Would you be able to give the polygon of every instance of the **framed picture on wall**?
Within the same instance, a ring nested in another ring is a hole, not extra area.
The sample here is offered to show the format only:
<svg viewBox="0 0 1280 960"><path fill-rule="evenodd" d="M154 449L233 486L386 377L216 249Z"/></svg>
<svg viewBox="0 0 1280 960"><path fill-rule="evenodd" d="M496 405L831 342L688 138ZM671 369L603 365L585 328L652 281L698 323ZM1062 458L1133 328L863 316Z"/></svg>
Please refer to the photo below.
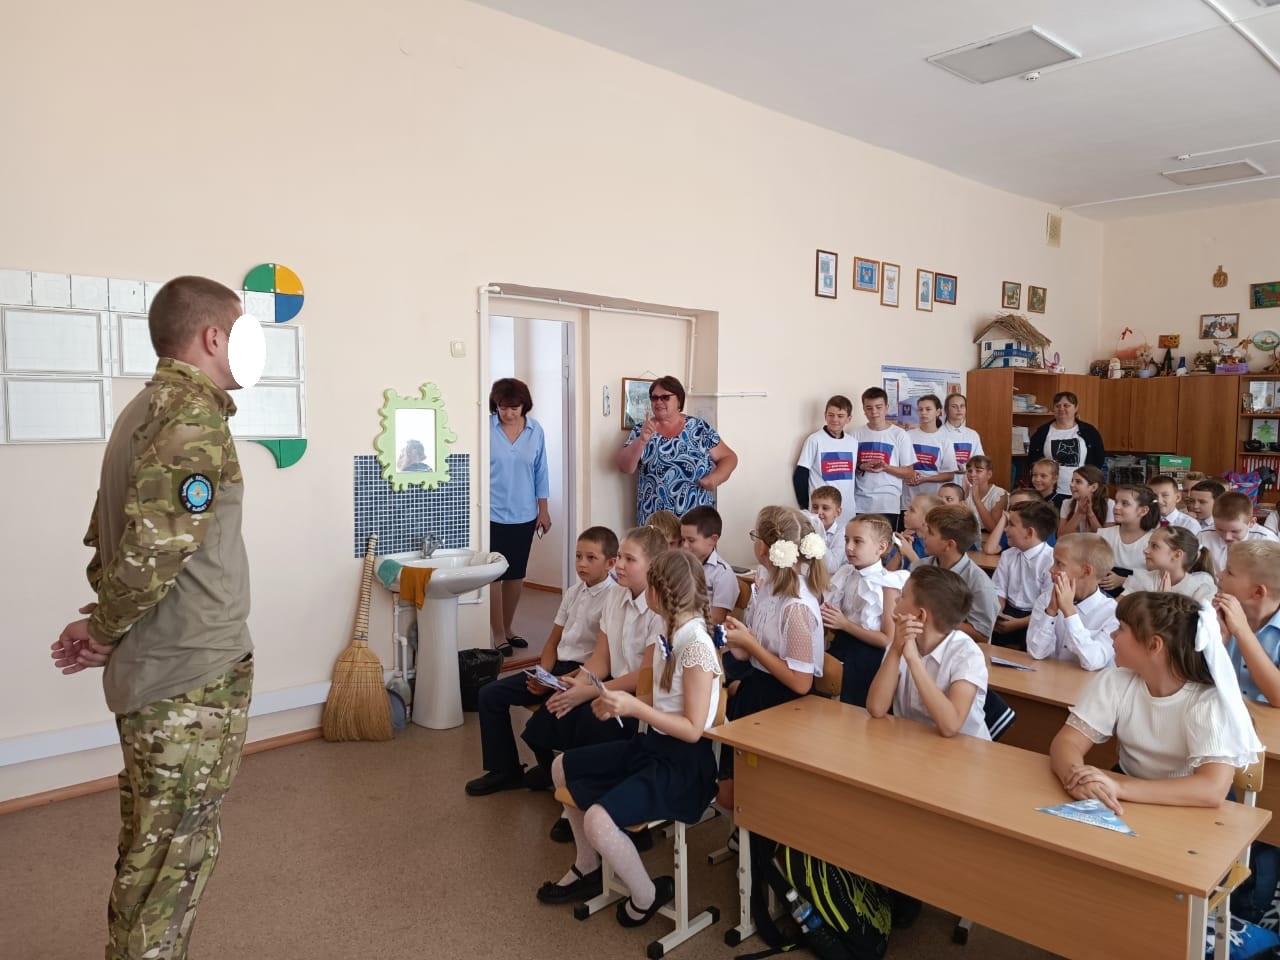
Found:
<svg viewBox="0 0 1280 960"><path fill-rule="evenodd" d="M932 271L917 269L916 309L931 312L933 308L933 297L934 275Z"/></svg>
<svg viewBox="0 0 1280 960"><path fill-rule="evenodd" d="M957 293L957 278L953 275L938 273L935 276L935 301L942 304L955 305Z"/></svg>
<svg viewBox="0 0 1280 960"><path fill-rule="evenodd" d="M1028 312L1044 314L1046 312L1047 288L1032 285L1028 287L1027 308Z"/></svg>
<svg viewBox="0 0 1280 960"><path fill-rule="evenodd" d="M838 295L837 275L838 257L836 253L818 249L816 253L815 282L815 295L821 297L836 299Z"/></svg>
<svg viewBox="0 0 1280 960"><path fill-rule="evenodd" d="M881 282L880 301L881 305L897 308L899 304L900 294L900 265L882 261L881 268Z"/></svg>
<svg viewBox="0 0 1280 960"><path fill-rule="evenodd" d="M1250 284L1250 305L1251 309L1280 307L1280 281Z"/></svg>
<svg viewBox="0 0 1280 960"><path fill-rule="evenodd" d="M635 426L643 423L652 413L649 392L654 380L643 378L622 378L622 395L621 430L629 432Z"/></svg>
<svg viewBox="0 0 1280 960"><path fill-rule="evenodd" d="M1021 283L1017 282L1004 281L1002 284L1002 308L1016 310L1021 309L1021 291L1022 287Z"/></svg>
<svg viewBox="0 0 1280 960"><path fill-rule="evenodd" d="M1226 340L1236 338L1238 334L1239 314L1200 315L1200 340Z"/></svg>
<svg viewBox="0 0 1280 960"><path fill-rule="evenodd" d="M878 293L880 289L880 262L859 257L855 257L855 266L854 289L866 292Z"/></svg>

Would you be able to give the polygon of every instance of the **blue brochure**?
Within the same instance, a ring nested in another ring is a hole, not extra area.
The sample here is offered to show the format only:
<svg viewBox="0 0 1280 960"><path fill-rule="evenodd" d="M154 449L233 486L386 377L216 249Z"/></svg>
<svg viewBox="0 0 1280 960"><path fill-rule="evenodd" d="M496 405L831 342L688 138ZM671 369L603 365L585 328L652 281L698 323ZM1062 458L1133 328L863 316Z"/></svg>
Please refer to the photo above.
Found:
<svg viewBox="0 0 1280 960"><path fill-rule="evenodd" d="M1130 836L1137 836L1136 832L1100 801L1096 799L1087 799L1047 807L1035 808L1039 811L1071 820L1095 826Z"/></svg>

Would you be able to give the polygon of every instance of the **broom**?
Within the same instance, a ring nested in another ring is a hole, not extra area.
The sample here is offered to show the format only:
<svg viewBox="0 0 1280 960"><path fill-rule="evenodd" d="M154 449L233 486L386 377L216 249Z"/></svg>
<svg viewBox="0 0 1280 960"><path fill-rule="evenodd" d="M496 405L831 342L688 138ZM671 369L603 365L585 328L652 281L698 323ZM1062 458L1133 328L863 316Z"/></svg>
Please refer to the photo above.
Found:
<svg viewBox="0 0 1280 960"><path fill-rule="evenodd" d="M355 740L389 740L393 735L390 708L384 685L382 665L375 653L368 648L368 624L377 534L369 534L362 574L359 604L351 643L338 658L323 713L322 730L324 738L329 742Z"/></svg>

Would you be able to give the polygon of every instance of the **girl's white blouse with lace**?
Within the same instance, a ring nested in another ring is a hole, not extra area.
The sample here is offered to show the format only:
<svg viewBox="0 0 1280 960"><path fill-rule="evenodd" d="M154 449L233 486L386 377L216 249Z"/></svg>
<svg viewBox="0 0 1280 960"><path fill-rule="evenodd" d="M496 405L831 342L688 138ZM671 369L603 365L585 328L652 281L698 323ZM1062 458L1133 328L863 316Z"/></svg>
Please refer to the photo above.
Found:
<svg viewBox="0 0 1280 960"><path fill-rule="evenodd" d="M718 677L722 671L720 659L702 618L694 618L679 627L670 641L671 647L669 655L666 644L660 642L655 645L654 680L652 703L655 709L666 713L684 714L683 673L687 667L701 668ZM721 685L718 681L714 681L703 730L710 728L716 720ZM676 661L670 690L661 690L661 679L666 667L668 656Z"/></svg>
<svg viewBox="0 0 1280 960"><path fill-rule="evenodd" d="M798 577L799 597L776 595L767 583L757 586L744 616L746 626L766 649L786 662L790 669L821 677L825 642L819 602L803 577ZM753 657L750 662L759 670L767 672L766 668Z"/></svg>

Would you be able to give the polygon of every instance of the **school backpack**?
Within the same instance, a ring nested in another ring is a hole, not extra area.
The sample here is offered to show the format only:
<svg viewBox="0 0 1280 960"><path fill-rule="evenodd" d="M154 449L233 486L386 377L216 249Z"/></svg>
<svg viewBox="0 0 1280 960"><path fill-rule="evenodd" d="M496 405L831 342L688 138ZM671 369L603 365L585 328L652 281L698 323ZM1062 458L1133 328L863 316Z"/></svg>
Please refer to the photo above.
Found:
<svg viewBox="0 0 1280 960"><path fill-rule="evenodd" d="M783 930L774 923L768 909L768 890L772 889L780 902L789 888L793 888L813 906L827 930L836 936L826 936L820 955L824 960L881 960L885 955L893 922L892 908L893 892L879 884L785 845L774 845L773 841L752 834L751 838L753 881L751 895L753 920L759 935L772 949L739 958L759 958L805 945L816 949L817 944L809 944L786 916Z"/></svg>

